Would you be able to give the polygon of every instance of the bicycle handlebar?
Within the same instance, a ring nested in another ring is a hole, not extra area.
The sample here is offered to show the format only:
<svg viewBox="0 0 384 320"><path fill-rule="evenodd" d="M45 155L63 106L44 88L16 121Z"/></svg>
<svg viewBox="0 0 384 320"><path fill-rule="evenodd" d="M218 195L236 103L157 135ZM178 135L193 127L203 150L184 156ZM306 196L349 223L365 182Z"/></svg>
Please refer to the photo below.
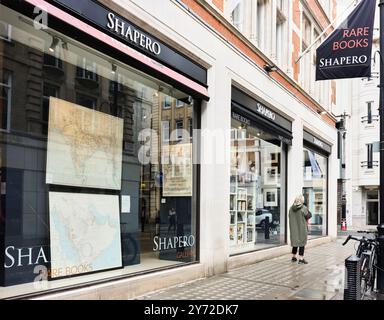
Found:
<svg viewBox="0 0 384 320"><path fill-rule="evenodd" d="M352 237L349 235L345 241L342 245L344 246L350 241Z"/></svg>
<svg viewBox="0 0 384 320"><path fill-rule="evenodd" d="M375 245L376 241L375 239L369 239L363 236L363 237L359 239L360 238L356 238L350 235L349 235L345 241L342 245L345 246L350 240L354 240L360 242L360 243L364 242L368 242Z"/></svg>

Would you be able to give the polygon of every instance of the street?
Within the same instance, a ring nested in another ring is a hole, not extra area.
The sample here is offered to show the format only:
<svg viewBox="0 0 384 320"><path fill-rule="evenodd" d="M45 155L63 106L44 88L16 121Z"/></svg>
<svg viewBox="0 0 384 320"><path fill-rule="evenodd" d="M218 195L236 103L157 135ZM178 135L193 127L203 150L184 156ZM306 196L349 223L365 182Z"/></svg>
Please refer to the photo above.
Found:
<svg viewBox="0 0 384 320"><path fill-rule="evenodd" d="M138 298L140 300L343 300L344 286L344 260L354 252L354 243L350 242L346 247L341 246L346 237L340 237L334 242L308 249L305 257L309 261L309 265L300 265L291 262L291 255L286 255L237 269L221 275L173 287L162 291L154 292ZM367 300L372 300L377 298L368 295Z"/></svg>

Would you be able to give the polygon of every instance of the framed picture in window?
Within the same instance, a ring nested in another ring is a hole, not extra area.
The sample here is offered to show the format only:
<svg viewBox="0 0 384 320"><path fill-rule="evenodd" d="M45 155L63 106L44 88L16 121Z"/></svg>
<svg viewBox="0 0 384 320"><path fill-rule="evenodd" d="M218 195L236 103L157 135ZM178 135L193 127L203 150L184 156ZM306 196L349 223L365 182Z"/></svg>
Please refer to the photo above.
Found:
<svg viewBox="0 0 384 320"><path fill-rule="evenodd" d="M278 176L279 176L277 167L265 167L264 170L264 184L269 185L277 185L278 181Z"/></svg>
<svg viewBox="0 0 384 320"><path fill-rule="evenodd" d="M277 189L264 189L264 207L277 207Z"/></svg>

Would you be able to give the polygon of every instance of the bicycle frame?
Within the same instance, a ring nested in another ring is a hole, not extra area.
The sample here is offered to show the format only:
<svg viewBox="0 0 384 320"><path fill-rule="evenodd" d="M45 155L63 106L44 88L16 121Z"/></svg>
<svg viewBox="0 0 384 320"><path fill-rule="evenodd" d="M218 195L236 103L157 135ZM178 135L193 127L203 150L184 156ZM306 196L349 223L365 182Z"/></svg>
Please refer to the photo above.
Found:
<svg viewBox="0 0 384 320"><path fill-rule="evenodd" d="M377 270L376 271L377 235L375 239L369 239L364 236L361 239L353 237L350 235L343 244L343 246L347 244L350 240L354 240L359 242L359 245L356 251L356 255L361 259L360 277L362 294L362 300L369 288L372 292L374 290ZM368 233L366 232L359 232L362 233Z"/></svg>

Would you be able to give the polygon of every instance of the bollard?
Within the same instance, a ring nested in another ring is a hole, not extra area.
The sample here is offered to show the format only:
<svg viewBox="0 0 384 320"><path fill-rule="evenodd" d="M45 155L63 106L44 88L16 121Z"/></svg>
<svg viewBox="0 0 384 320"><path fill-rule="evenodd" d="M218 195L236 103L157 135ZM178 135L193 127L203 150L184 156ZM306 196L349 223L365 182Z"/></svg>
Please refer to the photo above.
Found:
<svg viewBox="0 0 384 320"><path fill-rule="evenodd" d="M360 277L361 259L354 254L345 260L345 277L344 296L344 300L361 300L361 281Z"/></svg>
<svg viewBox="0 0 384 320"><path fill-rule="evenodd" d="M264 224L265 228L264 227L265 231L264 229L265 232L265 238L266 240L270 239L270 226L269 217L266 217L265 220L265 226Z"/></svg>
<svg viewBox="0 0 384 320"><path fill-rule="evenodd" d="M377 227L378 231L378 240L379 246L377 250L377 269L376 267L377 273L377 287L378 293L383 294L384 294L384 225L382 224Z"/></svg>

